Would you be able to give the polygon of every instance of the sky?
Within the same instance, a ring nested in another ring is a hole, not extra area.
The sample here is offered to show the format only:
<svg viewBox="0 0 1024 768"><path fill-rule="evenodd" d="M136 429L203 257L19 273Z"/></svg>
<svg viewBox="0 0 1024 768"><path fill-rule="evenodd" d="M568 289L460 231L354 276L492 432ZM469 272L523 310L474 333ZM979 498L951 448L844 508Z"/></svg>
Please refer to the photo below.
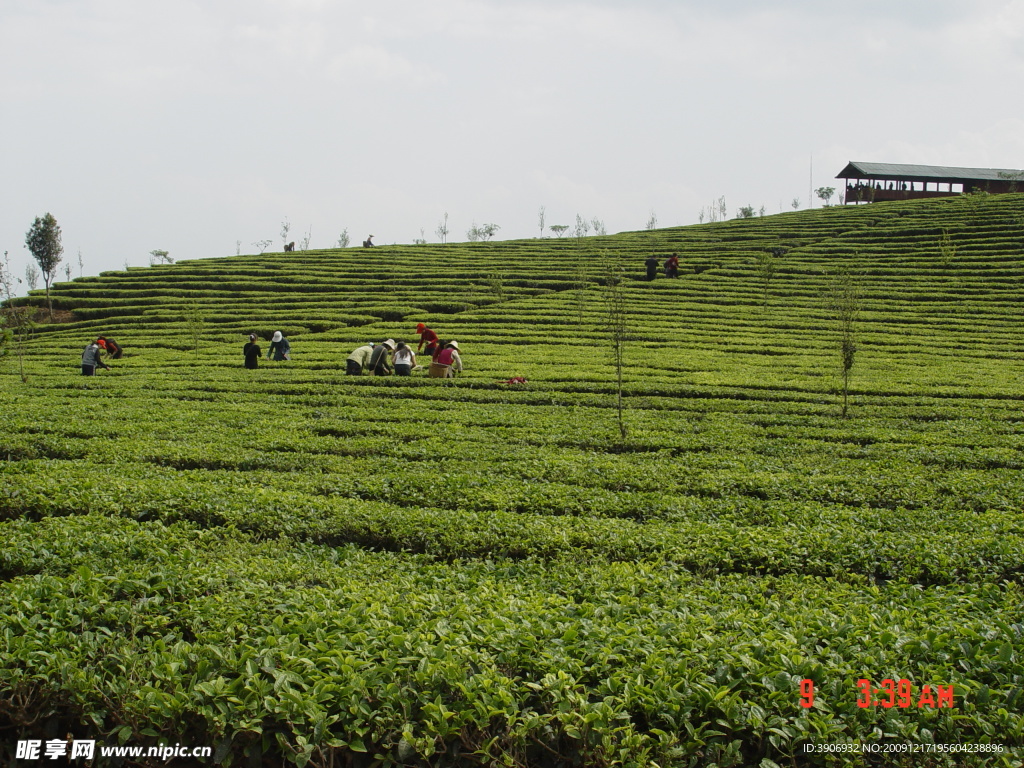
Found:
<svg viewBox="0 0 1024 768"><path fill-rule="evenodd" d="M166 250L177 260L282 250L282 222L291 223L289 239L313 248L335 247L346 229L354 247L372 233L377 245L439 240L437 230L447 212L448 242L465 241L471 225L497 224L497 240L539 236L542 205L546 226L598 219L609 233L645 228L653 214L659 227L698 223L701 212L724 197L729 218L748 205L769 214L821 205L811 190L841 184L834 178L849 160L1024 169L1024 0L787 0L537 0L377 0L373 3L326 0L0 0L0 250L9 252L10 272L21 278L32 259L23 242L34 218L50 211L60 224L71 277L150 264L150 250Z"/></svg>

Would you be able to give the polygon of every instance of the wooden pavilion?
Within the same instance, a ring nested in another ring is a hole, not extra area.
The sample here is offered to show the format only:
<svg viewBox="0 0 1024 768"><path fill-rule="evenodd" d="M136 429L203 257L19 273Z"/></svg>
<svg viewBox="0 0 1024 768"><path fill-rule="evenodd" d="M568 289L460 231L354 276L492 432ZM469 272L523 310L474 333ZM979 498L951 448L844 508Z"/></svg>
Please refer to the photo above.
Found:
<svg viewBox="0 0 1024 768"><path fill-rule="evenodd" d="M995 169L859 162L851 161L835 178L845 180L845 204L889 200L902 200L950 196L975 191L998 193L1024 191L1024 171L1015 169Z"/></svg>

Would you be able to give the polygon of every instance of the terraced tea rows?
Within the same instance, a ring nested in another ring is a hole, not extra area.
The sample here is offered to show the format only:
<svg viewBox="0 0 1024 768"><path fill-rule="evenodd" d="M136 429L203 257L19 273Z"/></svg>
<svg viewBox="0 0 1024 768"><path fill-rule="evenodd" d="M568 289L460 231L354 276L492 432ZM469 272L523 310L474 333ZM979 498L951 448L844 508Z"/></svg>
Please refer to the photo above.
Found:
<svg viewBox="0 0 1024 768"><path fill-rule="evenodd" d="M278 755L297 764L716 765L1022 765L1024 676L1021 366L1024 196L1007 195L863 206L597 238L276 254L185 262L59 284L53 292L64 322L42 326L27 351L25 384L3 363L0 516L0 730L25 735L69 732L112 742L216 744L218 759L244 766L248 755ZM366 340L407 339L421 320L462 345L467 370L456 380L344 376L346 354ZM850 268L861 293L851 419L838 418L838 349L827 295L832 273ZM624 392L626 439L619 434L605 307L608 283L621 267L629 314ZM860 680L909 679L917 692L953 685L956 706L858 707ZM240 366L245 334L288 334L295 357L248 372ZM807 744L976 744L975 754L807 752ZM80 349L100 332L116 337L129 353L92 380L77 374ZM650 251L680 253L681 278L643 280L642 263ZM766 292L756 256L783 248ZM193 351L187 318L203 316L199 350ZM801 707L806 679L815 681L814 707Z"/></svg>

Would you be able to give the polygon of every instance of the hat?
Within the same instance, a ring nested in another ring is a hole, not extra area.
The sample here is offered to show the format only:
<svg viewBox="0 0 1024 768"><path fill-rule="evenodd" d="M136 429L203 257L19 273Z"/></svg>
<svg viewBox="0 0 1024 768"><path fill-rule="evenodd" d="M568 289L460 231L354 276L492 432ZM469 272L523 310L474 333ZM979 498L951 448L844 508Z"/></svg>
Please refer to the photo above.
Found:
<svg viewBox="0 0 1024 768"><path fill-rule="evenodd" d="M282 332L278 331L274 333L272 338L272 342L279 342L283 339L283 335Z"/></svg>
<svg viewBox="0 0 1024 768"><path fill-rule="evenodd" d="M101 348L106 349L106 343L105 338L101 337L96 340L96 344Z"/></svg>
<svg viewBox="0 0 1024 768"><path fill-rule="evenodd" d="M425 324L421 322L416 325L416 333L420 333L427 328L426 327Z"/></svg>
<svg viewBox="0 0 1024 768"><path fill-rule="evenodd" d="M382 341L382 345L393 351L395 348L395 341L392 339L388 339L383 342Z"/></svg>
<svg viewBox="0 0 1024 768"><path fill-rule="evenodd" d="M256 334L250 334L249 337L250 341L255 341L257 338Z"/></svg>
<svg viewBox="0 0 1024 768"><path fill-rule="evenodd" d="M457 350L459 349L459 345L458 342L453 340L447 343L446 346L451 347Z"/></svg>

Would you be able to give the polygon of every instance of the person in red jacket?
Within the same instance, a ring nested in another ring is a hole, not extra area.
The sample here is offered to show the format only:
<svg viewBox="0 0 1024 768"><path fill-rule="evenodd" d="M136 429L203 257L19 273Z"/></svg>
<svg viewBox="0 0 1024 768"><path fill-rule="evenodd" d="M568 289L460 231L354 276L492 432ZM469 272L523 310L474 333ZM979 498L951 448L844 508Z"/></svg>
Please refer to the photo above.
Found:
<svg viewBox="0 0 1024 768"><path fill-rule="evenodd" d="M674 278L678 277L678 272L679 262L677 254L673 253L664 263L664 268L666 277Z"/></svg>
<svg viewBox="0 0 1024 768"><path fill-rule="evenodd" d="M417 348L417 352L421 352L426 344L425 353L434 358L441 348L439 338L437 334L423 323L419 323L416 327L415 332L421 337Z"/></svg>

